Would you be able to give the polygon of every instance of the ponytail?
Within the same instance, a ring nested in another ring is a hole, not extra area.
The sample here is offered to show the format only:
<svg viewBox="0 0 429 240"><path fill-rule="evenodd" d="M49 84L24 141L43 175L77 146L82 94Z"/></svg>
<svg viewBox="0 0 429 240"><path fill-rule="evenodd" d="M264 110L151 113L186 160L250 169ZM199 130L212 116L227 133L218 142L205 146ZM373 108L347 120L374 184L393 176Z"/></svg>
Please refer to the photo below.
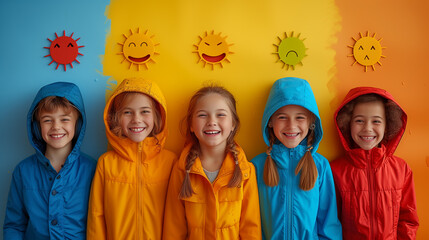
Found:
<svg viewBox="0 0 429 240"><path fill-rule="evenodd" d="M264 167L263 178L266 185L272 187L277 186L279 181L279 176L276 164L275 163L271 156L271 152L275 139L274 133L273 132L271 128L269 131L269 139L270 145L267 150L267 156Z"/></svg>
<svg viewBox="0 0 429 240"><path fill-rule="evenodd" d="M313 145L314 137L314 129L315 127L314 122L309 129L309 132L307 140L307 149L304 155L299 162L295 170L295 175L297 175L301 170L300 184L300 188L305 191L311 190L314 186L317 179L318 173L314 160L312 156L311 151L313 148L312 143Z"/></svg>
<svg viewBox="0 0 429 240"><path fill-rule="evenodd" d="M193 191L190 179L190 170L199 154L199 152L198 148L196 144L192 144L192 146L186 158L186 163L185 168L186 172L179 195L179 198L187 198L193 195L195 192Z"/></svg>
<svg viewBox="0 0 429 240"><path fill-rule="evenodd" d="M230 188L235 187L239 187L241 186L242 178L242 173L241 169L239 165L238 156L238 149L237 151L235 142L233 142L227 146L227 153L230 152L232 153L235 164L233 175L230 180L228 184L229 189Z"/></svg>

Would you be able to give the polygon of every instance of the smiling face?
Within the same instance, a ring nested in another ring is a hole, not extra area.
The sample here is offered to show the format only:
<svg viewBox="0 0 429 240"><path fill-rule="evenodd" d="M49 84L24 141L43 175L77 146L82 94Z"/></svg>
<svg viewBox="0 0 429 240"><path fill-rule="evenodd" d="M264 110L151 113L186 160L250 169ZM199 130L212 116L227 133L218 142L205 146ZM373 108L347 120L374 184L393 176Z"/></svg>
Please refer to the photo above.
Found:
<svg viewBox="0 0 429 240"><path fill-rule="evenodd" d="M220 64L222 68L222 62L225 61L230 62L227 58L229 54L233 54L229 50L229 46L225 39L227 37L221 37L220 34L215 35L213 30L209 35L206 31L206 37L200 37L201 40L198 45L194 45L198 48L195 52L199 54L200 60L204 62L204 64L208 64L212 65L212 70L214 64Z"/></svg>
<svg viewBox="0 0 429 240"><path fill-rule="evenodd" d="M369 150L377 146L383 139L386 126L386 121L384 104L380 101L374 101L372 102L360 103L356 104L353 110L352 118L350 123L351 135L354 142L361 148L365 150Z"/></svg>
<svg viewBox="0 0 429 240"><path fill-rule="evenodd" d="M148 68L147 63L151 62L155 62L153 59L154 56L160 54L155 51L155 47L160 44L152 42L153 36L146 35L148 31L141 33L139 28L135 34L130 28L131 35L127 37L125 34L123 36L127 39L122 43L117 43L122 46L122 52L119 52L118 55L123 55L124 59L123 61L127 61L131 64L129 65L130 70L134 63L137 67L137 70L140 70L140 66L143 65L147 70Z"/></svg>
<svg viewBox="0 0 429 240"><path fill-rule="evenodd" d="M311 122L311 113L307 109L300 106L294 105L287 105L279 109L274 113L270 119L269 123L269 127L272 127L275 136L282 144L288 148L294 148L298 146L303 139L307 136Z"/></svg>
<svg viewBox="0 0 429 240"><path fill-rule="evenodd" d="M143 34L137 33L135 33L129 37L124 43L123 48L123 52L126 59L131 62L135 64L142 64L148 61L154 53L154 45L150 38L147 36Z"/></svg>
<svg viewBox="0 0 429 240"><path fill-rule="evenodd" d="M154 125L154 108L152 99L148 96L144 94L137 93L135 94L129 95L125 98L121 109L120 110L119 124L122 130L122 134L131 140L137 143L143 141L146 137L150 135L153 129Z"/></svg>
<svg viewBox="0 0 429 240"><path fill-rule="evenodd" d="M48 39L51 43L50 47L44 47L50 50L50 54L43 57L51 56L52 60L49 65L54 62L58 63L56 68L57 70L60 64L64 65L64 69L66 72L66 65L69 64L73 68L72 61L80 62L76 59L78 55L84 56L80 53L79 53L78 49L85 46L78 46L77 42L80 38L75 40L72 38L73 32L70 36L66 36L64 30L63 36L59 37L55 32L56 39L52 40Z"/></svg>
<svg viewBox="0 0 429 240"><path fill-rule="evenodd" d="M229 136L235 127L233 119L232 113L224 97L216 93L212 93L205 96L201 97L195 107L195 109L192 115L192 120L190 130L194 133L198 140L202 150L217 148L224 150Z"/></svg>
<svg viewBox="0 0 429 240"><path fill-rule="evenodd" d="M42 139L47 143L46 150L47 151L62 149L67 148L70 152L72 148L72 141L74 137L75 133L75 129L76 123L78 116L77 110L73 108L69 110L62 107L59 107L51 112L41 110L39 120L41 131Z"/></svg>

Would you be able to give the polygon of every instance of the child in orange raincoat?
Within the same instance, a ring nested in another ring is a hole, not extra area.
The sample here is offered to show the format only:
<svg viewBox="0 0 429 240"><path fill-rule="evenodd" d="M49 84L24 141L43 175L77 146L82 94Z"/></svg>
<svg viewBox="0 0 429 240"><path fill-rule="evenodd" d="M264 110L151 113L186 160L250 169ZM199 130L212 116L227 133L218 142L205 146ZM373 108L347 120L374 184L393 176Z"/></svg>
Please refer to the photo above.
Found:
<svg viewBox="0 0 429 240"><path fill-rule="evenodd" d="M244 239L249 240L262 238L261 233L258 192L254 166L247 160L243 151L234 140L236 134L240 124L236 109L235 99L228 91L221 87L203 87L191 98L186 118L186 127L187 143L178 161L174 166L170 180L167 198L164 221L163 239L168 240L193 239L197 240L204 239Z"/></svg>
<svg viewBox="0 0 429 240"><path fill-rule="evenodd" d="M158 240L162 238L162 228L164 212L164 207L170 173L176 157L172 152L163 149L166 137L166 102L163 95L157 85L151 81L140 79L125 79L118 87L107 102L104 113L104 120L106 128L106 135L113 150L107 152L99 158L95 175L93 180L89 205L87 239L149 239Z"/></svg>

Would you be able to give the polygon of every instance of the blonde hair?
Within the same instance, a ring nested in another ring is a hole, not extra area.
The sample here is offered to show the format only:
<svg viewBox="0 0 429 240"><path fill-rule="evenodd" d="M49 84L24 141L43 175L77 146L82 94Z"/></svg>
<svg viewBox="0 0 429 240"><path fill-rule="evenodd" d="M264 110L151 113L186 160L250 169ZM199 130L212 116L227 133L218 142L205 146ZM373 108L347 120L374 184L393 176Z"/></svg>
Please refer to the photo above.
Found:
<svg viewBox="0 0 429 240"><path fill-rule="evenodd" d="M195 93L190 100L186 116L182 121L182 129L185 128L184 130L186 135L186 144L191 144L190 150L186 157L185 168L186 172L179 195L180 198L187 198L194 194L190 180L189 172L196 159L200 154L200 148L198 139L191 130L192 118L198 101L203 97L210 94L218 94L224 98L232 114L233 124L235 127L228 137L225 152L227 153L231 153L235 161L235 166L233 175L228 183L228 187L238 187L241 185L242 177L242 173L238 161L238 154L237 145L233 139L238 131L240 124L236 108L236 101L232 94L224 88L219 86L208 86L202 88Z"/></svg>
<svg viewBox="0 0 429 240"><path fill-rule="evenodd" d="M307 149L304 155L300 160L295 170L295 176L301 171L300 182L299 186L302 190L306 191L311 190L314 186L317 179L318 173L314 160L311 153L315 136L315 123L316 117L311 112L310 118L310 122L309 131L307 135ZM269 127L268 134L269 132L269 141L270 145L267 149L267 157L264 166L263 178L266 185L272 187L277 186L279 182L279 176L276 164L271 156L271 151L274 144L277 139L274 133L273 128Z"/></svg>
<svg viewBox="0 0 429 240"><path fill-rule="evenodd" d="M337 124L341 132L344 137L348 142L350 146L356 147L354 142L351 136L351 130L350 128L351 120L355 106L360 103L379 102L383 103L385 111L386 121L386 127L384 137L382 141L386 142L390 140L396 136L400 131L403 125L402 120L403 111L398 105L391 100L374 93L361 95L352 100L342 107L338 113L336 119Z"/></svg>
<svg viewBox="0 0 429 240"><path fill-rule="evenodd" d="M154 137L162 131L164 127L164 121L162 120L161 109L161 105L150 96L140 92L122 92L113 99L108 113L108 117L107 121L110 129L112 133L119 137L125 137L123 134L122 129L120 125L120 120L122 113L122 109L124 108L124 104L126 99L140 94L148 96L151 101L153 111L154 119L154 126L151 133L149 135L150 137Z"/></svg>

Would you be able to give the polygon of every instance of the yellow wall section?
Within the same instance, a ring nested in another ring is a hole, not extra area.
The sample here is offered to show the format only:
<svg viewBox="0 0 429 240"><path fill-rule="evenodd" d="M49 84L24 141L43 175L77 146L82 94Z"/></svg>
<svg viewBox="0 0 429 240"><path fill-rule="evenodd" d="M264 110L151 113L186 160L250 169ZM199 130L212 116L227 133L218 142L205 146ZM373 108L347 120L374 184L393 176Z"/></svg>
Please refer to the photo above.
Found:
<svg viewBox="0 0 429 240"><path fill-rule="evenodd" d="M103 73L119 81L127 77L137 76L152 79L158 83L166 96L168 108L169 137L167 141L167 148L179 153L183 145L183 138L179 131L179 122L183 118L190 96L203 85L212 82L220 84L230 90L235 96L238 102L238 111L242 125L237 140L244 148L249 159L265 150L260 127L262 114L271 85L276 79L288 76L300 77L308 80L312 86L319 105L325 133L319 152L330 158L336 152L331 148L336 136L330 123L333 113L329 105L335 95L335 88L328 88L335 71L334 59L335 53L331 47L336 41L335 35L339 30L339 12L333 1L251 1L247 0L231 1L224 0L214 1L169 1L113 0L105 13L111 22L111 31L107 36L106 52L103 61ZM125 62L121 64L123 57L116 54L122 50L118 42L124 42L123 34L130 36L129 28L135 30L139 27L143 30L149 30L148 34L156 36L152 39L159 44L155 50L161 54L154 57L156 64L148 63L148 70L137 71L135 67L129 71L129 63ZM233 44L229 50L235 53L227 57L232 63L224 63L222 69L217 64L213 71L209 66L203 67L202 63L197 64L199 57L193 52L200 41L199 37L212 30L226 37L227 44ZM302 60L303 66L297 66L294 71L282 69L282 63L276 63L278 57L272 53L278 51L273 44L279 44L278 37L284 38L284 32L290 32L301 33L300 39L305 38L304 42L307 49L307 56Z"/></svg>

